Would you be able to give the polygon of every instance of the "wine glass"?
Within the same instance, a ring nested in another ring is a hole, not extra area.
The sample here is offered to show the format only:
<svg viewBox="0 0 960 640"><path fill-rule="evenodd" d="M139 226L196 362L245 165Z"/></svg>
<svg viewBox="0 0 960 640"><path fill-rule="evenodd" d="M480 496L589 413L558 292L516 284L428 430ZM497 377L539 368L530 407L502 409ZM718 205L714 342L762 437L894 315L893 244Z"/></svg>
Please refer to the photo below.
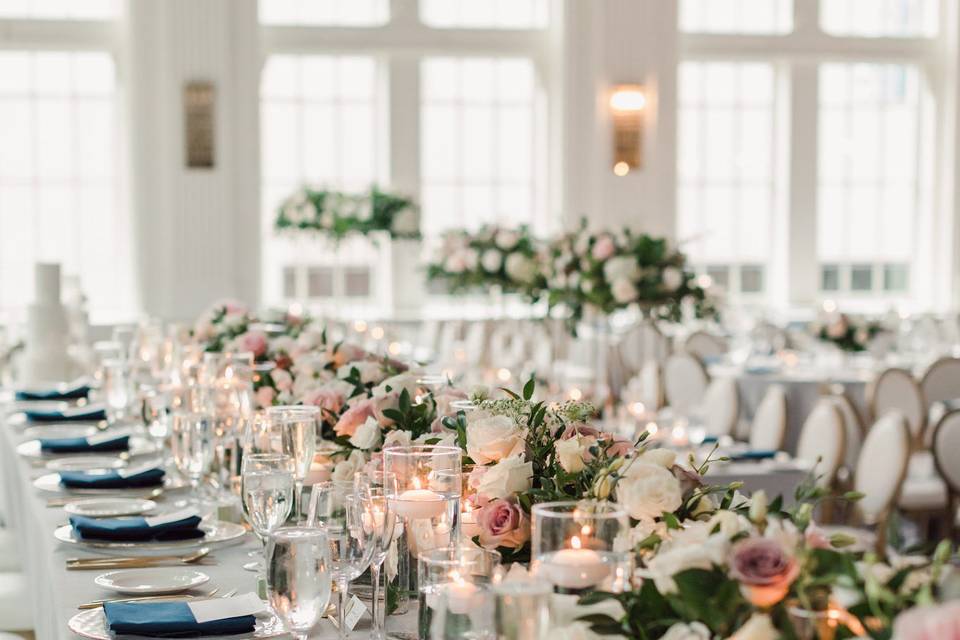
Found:
<svg viewBox="0 0 960 640"><path fill-rule="evenodd" d="M347 494L329 482L314 484L310 496L308 526L322 525L326 529L330 544L332 573L340 594L340 604L338 614L339 636L343 640L347 637L345 616L349 598L349 583L361 575L370 563L375 544L374 535L375 527L364 526L362 505L357 495Z"/></svg>
<svg viewBox="0 0 960 640"><path fill-rule="evenodd" d="M326 530L321 528L282 527L269 536L266 553L266 578L268 599L273 610L284 622L288 630L298 640L306 640L308 633L326 611L331 593L331 548Z"/></svg>
<svg viewBox="0 0 960 640"><path fill-rule="evenodd" d="M304 480L311 467L316 449L317 425L320 409L316 406L299 406L279 406L271 407L266 410L266 415L270 423L270 428L280 434L281 450L293 458L295 465L295 477L294 512L298 525L302 517L301 498Z"/></svg>
<svg viewBox="0 0 960 640"><path fill-rule="evenodd" d="M214 456L215 427L213 417L202 413L185 413L174 415L172 434L172 449L175 465L180 473L189 479L195 498L199 502L200 481L209 471Z"/></svg>
<svg viewBox="0 0 960 640"><path fill-rule="evenodd" d="M164 446L166 438L170 435L171 427L171 418L172 398L170 392L162 387L152 388L148 387L143 390L142 417L143 421L147 427L148 433L155 442L161 458L161 466L165 463Z"/></svg>
<svg viewBox="0 0 960 640"><path fill-rule="evenodd" d="M110 359L103 362L103 389L108 419L111 424L117 423L127 418L130 406L133 401L134 391L129 366L126 360Z"/></svg>
<svg viewBox="0 0 960 640"><path fill-rule="evenodd" d="M274 453L255 453L244 456L241 468L241 491L243 510L246 519L265 548L268 535L285 523L291 512L294 481L294 466L292 458L284 454ZM244 564L243 568L250 571L257 571L260 566L258 562Z"/></svg>
<svg viewBox="0 0 960 640"><path fill-rule="evenodd" d="M385 639L382 611L380 603L381 591L380 571L397 533L396 515L389 501L397 495L397 482L394 474L367 474L359 471L355 476L356 495L360 502L362 524L365 529L370 529L373 540L370 565L373 588L371 611L372 623L371 640L381 640Z"/></svg>

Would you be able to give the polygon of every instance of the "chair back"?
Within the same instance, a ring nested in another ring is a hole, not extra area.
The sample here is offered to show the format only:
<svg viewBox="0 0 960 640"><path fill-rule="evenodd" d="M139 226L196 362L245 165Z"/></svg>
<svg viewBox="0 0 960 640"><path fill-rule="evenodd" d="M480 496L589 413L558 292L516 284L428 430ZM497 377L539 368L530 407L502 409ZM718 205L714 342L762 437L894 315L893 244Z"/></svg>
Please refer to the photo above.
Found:
<svg viewBox="0 0 960 640"><path fill-rule="evenodd" d="M960 399L960 358L952 357L943 357L932 363L923 374L920 385L927 403L930 404Z"/></svg>
<svg viewBox="0 0 960 640"><path fill-rule="evenodd" d="M960 410L954 410L947 413L940 419L933 432L932 447L934 461L937 469L952 494L960 495Z"/></svg>
<svg viewBox="0 0 960 640"><path fill-rule="evenodd" d="M876 523L882 520L896 500L906 475L911 450L909 430L905 418L894 410L886 414L875 422L864 440L856 468L853 488L865 495L856 505L865 522Z"/></svg>
<svg viewBox="0 0 960 640"><path fill-rule="evenodd" d="M859 412L847 396L842 393L838 393L829 396L842 416L845 433L845 448L844 465L851 471L856 469L865 433L865 429Z"/></svg>
<svg viewBox="0 0 960 640"><path fill-rule="evenodd" d="M640 372L641 400L648 411L656 411L663 407L664 403L664 385L661 367L656 360L648 360L643 366Z"/></svg>
<svg viewBox="0 0 960 640"><path fill-rule="evenodd" d="M754 414L750 429L749 444L752 449L771 450L778 450L782 448L786 432L787 408L786 393L781 385L770 385Z"/></svg>
<svg viewBox="0 0 960 640"><path fill-rule="evenodd" d="M664 368L664 386L667 403L680 414L687 413L692 409L702 404L709 381L709 377L705 368L701 361L693 355L685 353L676 353L667 358Z"/></svg>
<svg viewBox="0 0 960 640"><path fill-rule="evenodd" d="M926 422L927 404L921 387L907 370L896 368L889 368L882 372L873 383L868 394L871 413L875 421L891 412L897 411L905 418L913 441L920 442Z"/></svg>
<svg viewBox="0 0 960 640"><path fill-rule="evenodd" d="M830 398L820 398L802 426L797 447L797 458L817 464L815 471L819 477L818 483L822 486L828 486L833 483L837 471L844 459L845 435L842 416Z"/></svg>
<svg viewBox="0 0 960 640"><path fill-rule="evenodd" d="M728 346L725 340L720 337L701 330L691 332L684 342L684 351L696 356L702 360L722 357L728 350Z"/></svg>
<svg viewBox="0 0 960 640"><path fill-rule="evenodd" d="M670 351L668 339L664 336L652 321L642 321L627 331L622 335L618 346L622 361L630 373L639 372L645 363L650 360L660 363L664 363Z"/></svg>
<svg viewBox="0 0 960 640"><path fill-rule="evenodd" d="M708 434L719 437L733 435L739 416L739 393L735 379L728 377L714 379L709 385L705 392L703 406L705 425Z"/></svg>

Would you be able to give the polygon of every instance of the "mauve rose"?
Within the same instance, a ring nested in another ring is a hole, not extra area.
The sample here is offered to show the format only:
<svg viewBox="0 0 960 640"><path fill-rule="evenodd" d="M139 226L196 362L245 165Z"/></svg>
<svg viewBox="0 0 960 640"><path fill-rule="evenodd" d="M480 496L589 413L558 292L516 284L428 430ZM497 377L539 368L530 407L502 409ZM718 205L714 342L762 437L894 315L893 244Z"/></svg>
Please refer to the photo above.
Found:
<svg viewBox="0 0 960 640"><path fill-rule="evenodd" d="M682 490L684 494L701 487L704 485L704 479L702 475L692 469L679 465L673 464L670 469L676 479L680 481Z"/></svg>
<svg viewBox="0 0 960 640"><path fill-rule="evenodd" d="M334 430L337 435L352 437L360 426L370 417L374 417L374 413L376 404L372 399L363 399L356 403L345 411L335 425Z"/></svg>
<svg viewBox="0 0 960 640"><path fill-rule="evenodd" d="M782 545L774 539L755 537L750 537L739 542L732 547L729 560L731 577L739 582L744 597L757 607L770 607L781 601L787 594L792 583L799 573L799 568L794 558L787 554Z"/></svg>
<svg viewBox="0 0 960 640"><path fill-rule="evenodd" d="M600 434L599 430L584 423L573 423L568 425L567 425L561 435L561 439L569 439L576 436L591 437L597 438Z"/></svg>
<svg viewBox="0 0 960 640"><path fill-rule="evenodd" d="M602 261L611 257L614 253L616 248L613 239L608 235L604 234L599 236L592 247L591 254L594 259L598 261Z"/></svg>
<svg viewBox="0 0 960 640"><path fill-rule="evenodd" d="M285 353L281 353L274 358L274 362L277 369L284 370L290 369L293 364L293 360L289 355Z"/></svg>
<svg viewBox="0 0 960 640"><path fill-rule="evenodd" d="M349 362L357 361L365 358L368 354L364 349L356 345L347 343L342 343L333 347L333 351L329 355L336 368L338 368Z"/></svg>
<svg viewBox="0 0 960 640"><path fill-rule="evenodd" d="M321 388L317 388L306 395L303 400L303 404L318 406L324 410L335 414L339 412L343 406L344 400L343 394L333 389Z"/></svg>
<svg viewBox="0 0 960 640"><path fill-rule="evenodd" d="M267 352L268 342L266 334L260 331L250 331L241 335L238 340L240 350L252 352L256 358L262 356Z"/></svg>
<svg viewBox="0 0 960 640"><path fill-rule="evenodd" d="M271 406L276 395L276 391L272 387L264 386L257 390L256 395L256 399L258 406L263 408Z"/></svg>
<svg viewBox="0 0 960 640"><path fill-rule="evenodd" d="M511 501L500 499L491 501L477 511L477 522L480 528L480 544L486 548L493 549L502 547L518 548L530 538L530 525L529 520L521 508Z"/></svg>
<svg viewBox="0 0 960 640"><path fill-rule="evenodd" d="M608 444L606 451L607 455L613 457L620 457L627 456L635 450L632 440L625 437L607 433L602 433L600 439Z"/></svg>

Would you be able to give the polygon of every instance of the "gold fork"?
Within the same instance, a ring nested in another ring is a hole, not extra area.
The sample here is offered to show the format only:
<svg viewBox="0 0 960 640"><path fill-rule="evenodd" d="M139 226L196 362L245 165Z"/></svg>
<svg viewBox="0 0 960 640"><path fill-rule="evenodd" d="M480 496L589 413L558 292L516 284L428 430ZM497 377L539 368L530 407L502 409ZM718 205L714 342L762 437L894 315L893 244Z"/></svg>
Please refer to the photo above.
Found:
<svg viewBox="0 0 960 640"><path fill-rule="evenodd" d="M130 603L143 602L182 601L191 601L199 599L209 599L216 595L220 588L216 587L209 592L203 595L177 594L144 596L129 598L98 600L80 604L77 608L79 610L85 610L98 608L107 603Z"/></svg>

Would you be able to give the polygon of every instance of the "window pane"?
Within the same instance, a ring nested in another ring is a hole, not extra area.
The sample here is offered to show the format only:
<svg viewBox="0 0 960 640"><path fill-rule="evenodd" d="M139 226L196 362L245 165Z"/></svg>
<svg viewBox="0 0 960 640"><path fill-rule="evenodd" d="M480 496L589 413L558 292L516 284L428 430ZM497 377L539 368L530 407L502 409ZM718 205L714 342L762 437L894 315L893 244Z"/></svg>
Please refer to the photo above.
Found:
<svg viewBox="0 0 960 640"><path fill-rule="evenodd" d="M44 19L103 20L115 18L119 13L117 0L0 0L0 18L29 19Z"/></svg>
<svg viewBox="0 0 960 640"><path fill-rule="evenodd" d="M0 51L0 252L0 310L21 309L33 299L33 264L38 261L60 261L64 275L78 277L81 290L87 295L93 318L110 323L132 317L135 313L131 226L126 207L119 207L121 189L117 167L118 145L114 59L105 52Z"/></svg>
<svg viewBox="0 0 960 640"><path fill-rule="evenodd" d="M762 34L781 34L790 32L793 28L793 0L680 0L679 19L681 31L690 32Z"/></svg>
<svg viewBox="0 0 960 640"><path fill-rule="evenodd" d="M873 37L882 36L933 36L937 34L938 11L939 0L820 0L820 17L822 29L830 34Z"/></svg>
<svg viewBox="0 0 960 640"><path fill-rule="evenodd" d="M687 62L679 66L678 170L678 236L684 250L695 264L748 264L741 271L741 291L764 289L763 274L772 255L774 224L782 188L777 172L776 79L775 68L769 63Z"/></svg>
<svg viewBox="0 0 960 640"><path fill-rule="evenodd" d="M866 292L871 291L873 287L872 283L873 279L872 274L873 270L872 265L866 264L853 264L850 270L850 285L851 291L855 291Z"/></svg>
<svg viewBox="0 0 960 640"><path fill-rule="evenodd" d="M537 116L542 107L532 60L519 58L428 58L422 62L421 129L422 213L425 233L439 233L448 228L461 227L475 228L485 223L540 225L543 221L544 198L541 171L545 133L540 127L544 120Z"/></svg>
<svg viewBox="0 0 960 640"><path fill-rule="evenodd" d="M909 266L904 264L886 264L884 267L884 290L891 292L900 292L907 291L909 287L908 275L909 273Z"/></svg>
<svg viewBox="0 0 960 640"><path fill-rule="evenodd" d="M706 267L706 273L709 277L713 286L717 286L724 290L729 290L730 280L730 269L728 266L720 265L711 265Z"/></svg>
<svg viewBox="0 0 960 640"><path fill-rule="evenodd" d="M837 265L821 265L821 291L838 291L840 288L840 267Z"/></svg>
<svg viewBox="0 0 960 640"><path fill-rule="evenodd" d="M428 26L436 28L476 28L499 29L532 29L545 28L548 24L548 0L420 0L420 17L422 22Z"/></svg>
<svg viewBox="0 0 960 640"><path fill-rule="evenodd" d="M375 26L385 24L389 18L389 0L259 0L259 21L264 24L285 25L340 26L355 27Z"/></svg>
<svg viewBox="0 0 960 640"><path fill-rule="evenodd" d="M851 290L872 291L867 265L910 261L915 255L917 221L921 217L926 183L919 174L918 167L927 153L922 136L925 95L919 70L914 66L883 64L824 64L820 71L818 195L818 254L821 261L845 263L857 262L864 266L862 273L851 272Z"/></svg>
<svg viewBox="0 0 960 640"><path fill-rule="evenodd" d="M379 103L381 94L375 59L368 56L272 55L267 60L261 81L261 131L263 296L268 303L279 303L293 291L299 296L321 297L333 291L328 267L317 267L304 273L305 291L297 291L296 274L283 271L293 256L301 256L301 263L329 264L337 258L316 239L302 238L296 243L290 237L274 234L273 227L278 206L303 184L359 192L378 182L381 159ZM354 250L351 244L350 260L369 261L373 250L361 244Z"/></svg>

